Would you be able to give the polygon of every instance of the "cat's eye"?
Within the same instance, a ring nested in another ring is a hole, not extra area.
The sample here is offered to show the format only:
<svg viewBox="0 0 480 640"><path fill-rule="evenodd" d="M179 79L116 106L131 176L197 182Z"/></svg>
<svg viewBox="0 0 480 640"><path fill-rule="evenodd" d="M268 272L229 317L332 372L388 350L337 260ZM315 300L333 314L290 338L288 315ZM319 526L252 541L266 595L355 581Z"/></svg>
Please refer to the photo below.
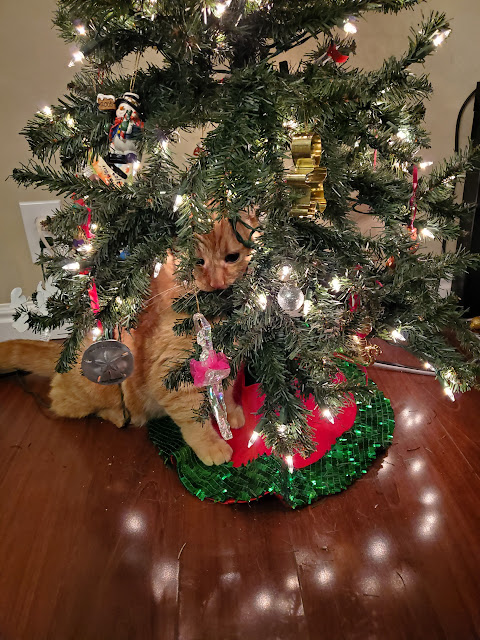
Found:
<svg viewBox="0 0 480 640"><path fill-rule="evenodd" d="M205 260L201 258L198 258L196 261L196 265L203 266L205 264Z"/></svg>
<svg viewBox="0 0 480 640"><path fill-rule="evenodd" d="M231 253L226 255L225 258L225 262L232 263L236 262L239 259L240 255L237 251L236 253Z"/></svg>

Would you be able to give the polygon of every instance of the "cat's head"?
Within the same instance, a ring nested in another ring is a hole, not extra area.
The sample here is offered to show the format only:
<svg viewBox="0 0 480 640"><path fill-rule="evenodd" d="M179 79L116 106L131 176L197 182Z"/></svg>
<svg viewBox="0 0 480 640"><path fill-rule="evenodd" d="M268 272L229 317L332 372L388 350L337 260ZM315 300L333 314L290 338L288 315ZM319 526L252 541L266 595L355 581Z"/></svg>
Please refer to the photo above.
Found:
<svg viewBox="0 0 480 640"><path fill-rule="evenodd" d="M199 289L207 292L220 289L226 289L245 273L250 259L252 250L239 241L228 219L222 218L214 221L213 229L209 234L199 235L197 239L197 263L194 270L195 281ZM236 226L237 233L245 240L249 239L251 230L239 222ZM250 227L256 228L258 224L255 214L245 214L241 216Z"/></svg>

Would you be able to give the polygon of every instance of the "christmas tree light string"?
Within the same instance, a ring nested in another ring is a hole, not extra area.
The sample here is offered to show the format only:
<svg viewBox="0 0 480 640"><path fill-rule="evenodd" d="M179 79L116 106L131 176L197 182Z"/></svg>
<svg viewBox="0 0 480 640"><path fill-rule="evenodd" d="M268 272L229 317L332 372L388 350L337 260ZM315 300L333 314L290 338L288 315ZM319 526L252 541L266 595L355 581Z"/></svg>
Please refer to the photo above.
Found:
<svg viewBox="0 0 480 640"><path fill-rule="evenodd" d="M278 28L280 44L294 42L297 34L289 34L288 13L279 24L276 3L261 2L196 4L200 15L185 17L188 33L173 30L171 17L160 2L129 2L126 9L112 9L114 19L105 21L104 40L97 40L94 10L86 10L81 22L68 24L70 5L66 0L63 22L76 35L76 45L94 69L85 66L76 77L73 100L62 107L48 107L38 119L51 140L60 138L57 130L70 137L60 148L67 165L49 180L62 180L73 160L69 145L83 158L89 145L93 154L105 152L106 146L97 133L105 129L106 118L95 113L91 85L96 73L105 73L104 97L114 104L127 88L138 90L144 100L147 122L140 136L146 159L139 183L119 183L119 189L85 188L95 202L102 227L97 239L88 235L92 218L87 220L81 259L69 258L61 268L75 272L82 263L93 264L90 306L95 317L101 312L106 337L119 328L131 329L145 292L147 271L157 278L172 234L181 238L180 250L193 256L186 211L200 200L204 184L226 203L226 216L235 217L247 198L263 200L266 232L253 257L255 281L249 293L240 280L218 300L218 307L225 320L220 332L223 350L233 359L242 348L257 366L270 332L280 329L288 347L280 353L278 378L292 379L298 362L292 354L319 354L320 364L327 354L326 344L338 345L345 337L352 338L351 355L359 358L370 334L363 322L372 315L373 334L388 331L391 339L421 348L416 338L431 334L430 317L415 335L414 303L395 315L405 300L397 284L406 276L408 264L417 270L405 244L405 211L409 203L407 163L425 140L417 113L395 103L395 90L429 93L424 80L405 74L411 60L420 61L446 37L444 18L434 14L414 33L406 56L369 75L341 66L348 37L332 40L332 29L356 30L357 16L326 2L324 41L301 68L289 74L275 66L256 43L252 58L237 56L234 25L246 15L253 33L257 16L265 29ZM330 202L325 211L315 198L323 187L319 153L303 159L313 162L316 175L310 184L297 166L296 178L308 201L298 219L285 221L285 242L276 230L282 226L281 215L288 216L286 192L278 180L276 192L270 187L278 178L289 129L304 137L321 135L324 146L323 162L330 172L325 187ZM160 181L162 155L174 129L200 125L213 111L219 119L190 166L200 176L197 183L172 179ZM386 235L369 247L341 221L348 215L347 188L385 222ZM110 75L110 67L128 53L138 54L149 41L155 41L165 60L173 60L174 78L168 63L116 79ZM68 287L68 278L64 278L64 300L72 290L71 316L75 323L75 344L69 339L70 354L81 348L80 335L91 320L85 291ZM268 251L287 257L287 239L299 256L285 280L274 277ZM327 393L305 367L305 386L319 394L321 411L330 411ZM428 219L433 210L422 177L418 194L419 210ZM205 69L215 68L219 55L230 64L223 85ZM439 371L445 369L442 346L424 352ZM292 426L287 420L271 427L284 442ZM339 122L354 122L359 103L365 106L353 132ZM216 293L205 297L205 318L217 303ZM392 253L397 260L396 272L385 270L385 258ZM258 352L248 342L248 331L258 328ZM170 378L177 383L191 382L184 370ZM376 135L373 174L370 144L372 133ZM353 277L352 264L363 263L363 274ZM142 229L130 239L118 229ZM416 216L416 196L410 204L412 227ZM224 124L231 136L218 145ZM375 101L387 90L385 109ZM337 308L345 325L331 321ZM285 387L285 400L292 408L291 389ZM323 68L317 63L326 50L328 64ZM327 109L319 110L317 106L331 94ZM257 141L268 140L268 155ZM126 43L135 34L134 48L130 51ZM62 355L62 371L72 364ZM331 333L326 332L324 318L330 319ZM134 308L119 314L119 304ZM129 220L120 198L128 201ZM452 389L463 384L464 370ZM312 263L324 260L328 266L324 269ZM58 228L66 238L67 222ZM225 157L231 137L233 153ZM34 144L39 130L30 129ZM432 236L422 229L420 233L426 240ZM269 379L270 398L276 393ZM275 357L280 349L271 342ZM54 313L61 315L58 299ZM162 29L170 34L164 43ZM160 7L163 20L155 19ZM248 25L239 21L239 32ZM119 31L126 37L113 38Z"/></svg>

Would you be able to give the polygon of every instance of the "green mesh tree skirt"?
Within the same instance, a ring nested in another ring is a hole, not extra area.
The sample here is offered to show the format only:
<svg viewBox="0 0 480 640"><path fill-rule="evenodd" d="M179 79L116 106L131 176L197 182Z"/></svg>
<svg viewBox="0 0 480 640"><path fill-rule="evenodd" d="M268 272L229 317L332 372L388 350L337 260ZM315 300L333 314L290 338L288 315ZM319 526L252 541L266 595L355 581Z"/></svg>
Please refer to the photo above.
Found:
<svg viewBox="0 0 480 640"><path fill-rule="evenodd" d="M246 448L258 418L250 414L261 404L256 384L243 390L242 402L246 416L246 426L234 432L234 438L228 442L234 450L233 461L219 466L206 466L198 458L193 451L184 441L176 424L168 417L150 421L148 425L148 435L163 457L174 462L180 479L187 490L202 500L206 499L226 503L252 501L268 494L274 494L280 497L293 508L308 505L320 497L339 492L346 488L357 478L364 474L375 458L390 445L393 435L394 424L393 413L390 402L375 386L369 403L353 403L340 414L333 425L317 415L312 424L318 445L318 451L306 461L301 460L302 468L296 468L290 474L284 461L270 453L261 442L260 454ZM350 378L362 375L354 365L342 363L341 370ZM253 460L247 459L257 455Z"/></svg>

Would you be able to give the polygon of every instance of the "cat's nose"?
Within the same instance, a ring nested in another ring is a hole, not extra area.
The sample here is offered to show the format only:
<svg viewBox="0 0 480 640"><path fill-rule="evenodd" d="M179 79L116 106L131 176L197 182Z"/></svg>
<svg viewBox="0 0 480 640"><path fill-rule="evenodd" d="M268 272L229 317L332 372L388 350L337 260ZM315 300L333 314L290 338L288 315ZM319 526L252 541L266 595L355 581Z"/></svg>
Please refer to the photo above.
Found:
<svg viewBox="0 0 480 640"><path fill-rule="evenodd" d="M212 281L211 280L210 285L213 289L222 289L222 290L227 288L227 285L222 281Z"/></svg>
<svg viewBox="0 0 480 640"><path fill-rule="evenodd" d="M217 269L212 273L210 273L210 286L214 289L225 289L227 286L225 280L225 275L221 269Z"/></svg>

